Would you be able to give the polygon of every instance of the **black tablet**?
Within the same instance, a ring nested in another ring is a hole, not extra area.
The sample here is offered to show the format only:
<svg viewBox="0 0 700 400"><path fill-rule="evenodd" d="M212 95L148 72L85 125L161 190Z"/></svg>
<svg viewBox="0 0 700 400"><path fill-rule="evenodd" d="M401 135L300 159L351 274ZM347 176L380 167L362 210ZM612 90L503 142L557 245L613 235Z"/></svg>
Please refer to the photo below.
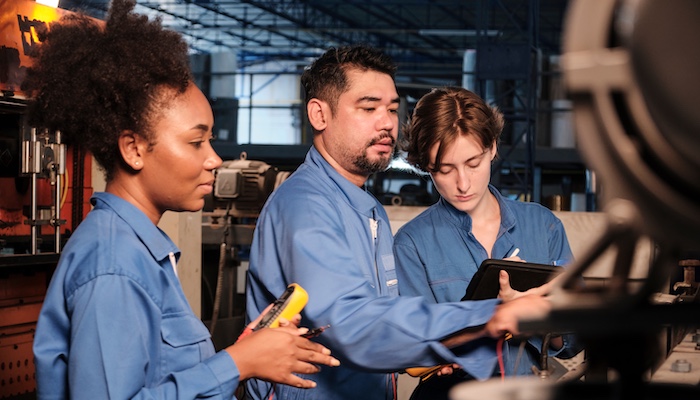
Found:
<svg viewBox="0 0 700 400"><path fill-rule="evenodd" d="M561 266L494 259L486 259L482 263L467 288L464 296L461 300L479 300L497 298L499 291L499 270L505 270L509 273L511 286L518 291L525 291L529 289L543 285L558 273L564 270Z"/></svg>

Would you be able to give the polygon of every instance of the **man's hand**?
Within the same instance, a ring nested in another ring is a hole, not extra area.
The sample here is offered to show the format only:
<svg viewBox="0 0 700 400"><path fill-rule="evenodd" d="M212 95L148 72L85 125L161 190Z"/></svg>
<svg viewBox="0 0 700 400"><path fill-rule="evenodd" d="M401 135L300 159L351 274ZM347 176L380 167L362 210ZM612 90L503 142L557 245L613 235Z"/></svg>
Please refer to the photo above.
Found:
<svg viewBox="0 0 700 400"><path fill-rule="evenodd" d="M507 332L515 335L519 334L518 321L522 319L533 319L542 318L547 315L551 308L551 304L544 296L530 294L521 296L499 305L491 319L487 323L485 329L487 334L494 338L498 338L503 337Z"/></svg>

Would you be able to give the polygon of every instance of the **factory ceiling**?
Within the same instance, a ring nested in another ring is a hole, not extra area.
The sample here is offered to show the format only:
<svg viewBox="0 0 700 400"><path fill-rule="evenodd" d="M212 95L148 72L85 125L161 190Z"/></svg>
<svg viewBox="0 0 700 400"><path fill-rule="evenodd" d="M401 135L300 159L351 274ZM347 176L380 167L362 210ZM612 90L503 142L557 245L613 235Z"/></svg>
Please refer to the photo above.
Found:
<svg viewBox="0 0 700 400"><path fill-rule="evenodd" d="M236 52L239 69L273 60L293 61L305 65L329 47L362 42L381 49L393 57L399 66L397 81L405 85L423 85L458 84L462 83L464 52L468 49L487 49L506 56L513 46L528 48L542 55L559 54L562 25L567 4L567 0L137 0L137 11L162 18L164 25L180 32L185 36L193 53ZM98 17L107 9L108 0L62 0L61 8L81 8Z"/></svg>

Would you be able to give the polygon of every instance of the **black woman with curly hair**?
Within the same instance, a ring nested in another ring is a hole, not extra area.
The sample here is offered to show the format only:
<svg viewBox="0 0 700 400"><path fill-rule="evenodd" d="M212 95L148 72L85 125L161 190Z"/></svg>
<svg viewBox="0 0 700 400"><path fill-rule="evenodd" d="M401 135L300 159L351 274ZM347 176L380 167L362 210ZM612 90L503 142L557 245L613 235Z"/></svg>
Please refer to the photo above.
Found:
<svg viewBox="0 0 700 400"><path fill-rule="evenodd" d="M232 398L240 380L254 377L304 388L315 387L315 383L294 374L318 372L319 364L338 365L327 349L300 336L305 331L296 327L297 320L280 328L258 330L217 353L207 330L188 305L177 276L178 247L156 226L165 211L197 211L203 207L205 195L211 192L215 169L223 162L211 147L213 115L207 98L192 81L186 45L180 34L164 29L160 21L133 13L134 0L115 0L104 24L79 13L65 17L42 33L38 54L23 86L34 100L29 110L31 125L61 131L67 142L90 150L106 176L106 191L95 193L91 200L94 208L68 240L48 290L38 322L34 345L38 397L42 399L76 398L93 399L160 398Z"/></svg>

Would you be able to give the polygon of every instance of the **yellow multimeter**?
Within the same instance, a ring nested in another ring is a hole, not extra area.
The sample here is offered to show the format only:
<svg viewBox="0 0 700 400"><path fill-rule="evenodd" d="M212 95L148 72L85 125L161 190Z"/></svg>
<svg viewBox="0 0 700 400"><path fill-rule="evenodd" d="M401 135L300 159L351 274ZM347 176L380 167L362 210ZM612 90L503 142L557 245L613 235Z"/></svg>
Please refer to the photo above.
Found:
<svg viewBox="0 0 700 400"><path fill-rule="evenodd" d="M308 294L299 284L291 283L281 296L274 302L272 307L262 318L259 324L253 330L255 331L266 327L275 328L279 326L279 318L290 320L304 308L308 301Z"/></svg>

